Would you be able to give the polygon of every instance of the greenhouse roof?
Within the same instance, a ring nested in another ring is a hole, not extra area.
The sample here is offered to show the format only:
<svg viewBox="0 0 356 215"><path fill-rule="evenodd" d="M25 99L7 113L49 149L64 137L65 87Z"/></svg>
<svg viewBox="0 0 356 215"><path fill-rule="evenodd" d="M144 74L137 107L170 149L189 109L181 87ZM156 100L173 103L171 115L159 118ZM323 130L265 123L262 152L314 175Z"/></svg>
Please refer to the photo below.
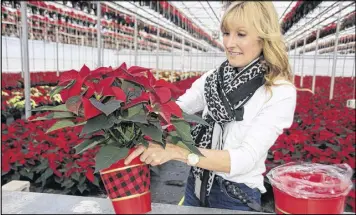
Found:
<svg viewBox="0 0 356 215"><path fill-rule="evenodd" d="M322 1L314 10L302 18L289 29L284 35L288 45L310 34L317 29L315 27L324 27L336 21L338 16L334 15L341 9L340 18L341 19L346 15L355 10L355 3L352 1L341 1L341 7L337 1ZM212 36L214 31L217 33L218 37L216 39L219 44L222 44L222 38L219 29L219 23L223 13L223 1L169 1L169 3L180 11L184 16L207 34ZM169 31L179 36L184 35L185 39L195 43L203 47L208 47L212 51L220 51L219 49L211 47L206 41L197 39L187 32L168 20L160 14L153 10L148 6L140 5L140 2L126 1L114 1L108 3L131 15L138 14L140 19L151 24ZM280 23L282 23L283 18L288 14L297 3L297 1L272 1L277 11ZM354 31L354 27L353 29L347 31ZM345 32L341 32L341 34L345 34Z"/></svg>

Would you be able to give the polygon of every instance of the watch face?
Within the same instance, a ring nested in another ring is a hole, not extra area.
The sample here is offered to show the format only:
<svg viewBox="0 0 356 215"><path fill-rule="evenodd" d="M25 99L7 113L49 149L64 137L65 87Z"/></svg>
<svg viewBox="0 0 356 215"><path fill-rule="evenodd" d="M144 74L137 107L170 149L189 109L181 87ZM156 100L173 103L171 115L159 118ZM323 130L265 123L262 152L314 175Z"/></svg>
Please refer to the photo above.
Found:
<svg viewBox="0 0 356 215"><path fill-rule="evenodd" d="M196 165L199 161L199 156L195 154L192 153L188 155L188 161L190 165Z"/></svg>

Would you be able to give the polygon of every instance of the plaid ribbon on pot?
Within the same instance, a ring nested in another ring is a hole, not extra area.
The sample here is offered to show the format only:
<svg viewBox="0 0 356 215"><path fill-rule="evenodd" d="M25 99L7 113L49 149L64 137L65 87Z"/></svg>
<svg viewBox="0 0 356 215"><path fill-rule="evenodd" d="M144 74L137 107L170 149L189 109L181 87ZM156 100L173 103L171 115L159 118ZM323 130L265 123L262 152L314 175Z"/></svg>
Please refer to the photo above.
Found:
<svg viewBox="0 0 356 215"><path fill-rule="evenodd" d="M150 191L150 171L148 165L144 164L137 165L133 165L106 171L101 173L101 177L103 181L105 188L110 199L115 199L144 193Z"/></svg>

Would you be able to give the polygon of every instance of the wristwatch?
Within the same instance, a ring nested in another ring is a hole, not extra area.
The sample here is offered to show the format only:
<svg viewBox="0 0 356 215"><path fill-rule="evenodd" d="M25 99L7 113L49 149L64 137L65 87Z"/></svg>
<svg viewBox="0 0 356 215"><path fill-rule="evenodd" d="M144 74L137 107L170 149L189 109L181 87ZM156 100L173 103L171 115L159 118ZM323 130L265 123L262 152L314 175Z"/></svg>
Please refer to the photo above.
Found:
<svg viewBox="0 0 356 215"><path fill-rule="evenodd" d="M193 153L190 153L187 158L187 164L191 166L196 166L200 159L199 156Z"/></svg>

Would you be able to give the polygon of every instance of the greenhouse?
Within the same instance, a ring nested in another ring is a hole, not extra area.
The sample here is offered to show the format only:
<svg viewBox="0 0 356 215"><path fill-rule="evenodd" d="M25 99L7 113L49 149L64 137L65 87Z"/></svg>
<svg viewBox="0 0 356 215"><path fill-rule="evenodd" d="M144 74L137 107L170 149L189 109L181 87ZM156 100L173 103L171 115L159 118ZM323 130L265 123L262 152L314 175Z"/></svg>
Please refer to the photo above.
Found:
<svg viewBox="0 0 356 215"><path fill-rule="evenodd" d="M2 190L7 192L2 197L2 212L9 213L143 213L165 210L169 213L242 213L246 211L270 213L355 213L355 106L355 1L291 1L252 2L220 1L1 1L1 91ZM233 16L241 18L245 13L246 19L252 23L247 34L243 27L231 28L231 23L239 27L243 22L231 22ZM263 103L262 87L272 91L271 99ZM278 85L274 73L284 78L292 87ZM274 38L272 33L274 16L278 16L278 32ZM40 203L52 198L64 202L59 205ZM257 25L258 40L263 43L251 43ZM131 167L125 162L132 157Z"/></svg>

